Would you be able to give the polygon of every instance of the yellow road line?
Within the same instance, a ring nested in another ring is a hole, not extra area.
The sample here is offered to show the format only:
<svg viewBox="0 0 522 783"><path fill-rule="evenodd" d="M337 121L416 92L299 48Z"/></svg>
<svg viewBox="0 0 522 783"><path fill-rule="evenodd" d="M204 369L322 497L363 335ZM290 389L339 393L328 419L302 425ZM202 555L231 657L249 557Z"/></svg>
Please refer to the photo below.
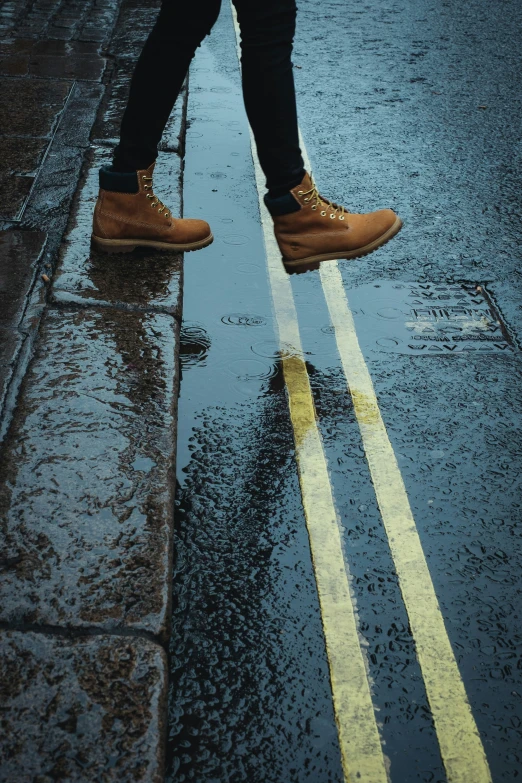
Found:
<svg viewBox="0 0 522 783"><path fill-rule="evenodd" d="M342 364L352 398L379 507L388 538L411 628L440 747L449 783L491 783L491 775L479 734L445 627L400 470L380 412L372 381L361 351L337 261L321 265L320 274Z"/></svg>
<svg viewBox="0 0 522 783"><path fill-rule="evenodd" d="M338 730L345 780L355 783L387 783L387 774L371 696L366 663L360 646L355 609L352 601L347 570L342 551L341 537L321 438L317 424L309 379L304 361L292 289L289 278L281 263L281 255L274 237L271 219L261 197L264 187L264 180L251 132L251 141L263 228L270 284L281 350L283 371L288 393L290 415L293 428L301 490L318 592L330 672L334 708ZM239 35L237 19L233 13L239 52Z"/></svg>

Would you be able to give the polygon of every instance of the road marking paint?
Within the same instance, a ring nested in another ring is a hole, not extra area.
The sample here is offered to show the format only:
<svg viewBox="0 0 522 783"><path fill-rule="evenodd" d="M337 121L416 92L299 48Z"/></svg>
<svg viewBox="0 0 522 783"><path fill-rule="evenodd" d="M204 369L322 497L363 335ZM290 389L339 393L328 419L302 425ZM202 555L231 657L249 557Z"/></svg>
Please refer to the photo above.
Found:
<svg viewBox="0 0 522 783"><path fill-rule="evenodd" d="M492 778L486 756L445 626L400 470L381 415L372 381L360 347L337 261L320 264L320 276L337 343L342 365L358 422L374 488L398 577L412 632L419 662L449 783L491 783ZM312 170L302 136L301 145L306 168Z"/></svg>
<svg viewBox="0 0 522 783"><path fill-rule="evenodd" d="M491 775L483 747L448 636L413 516L400 470L382 418L371 378L361 350L337 261L321 265L320 275L335 334L341 360L359 426L377 500L387 535L410 625L422 674L449 783L491 783Z"/></svg>
<svg viewBox="0 0 522 783"><path fill-rule="evenodd" d="M270 283L295 442L300 484L317 586L330 673L334 708L338 731L343 768L346 781L362 783L387 783L387 772L371 697L366 663L360 645L355 608L351 596L347 566L344 559L340 533L323 446L317 423L309 379L303 355L294 300L290 280L281 262L281 255L274 236L271 219L263 202L264 178L258 159L253 135L250 133ZM233 15L239 56L239 29L234 8Z"/></svg>

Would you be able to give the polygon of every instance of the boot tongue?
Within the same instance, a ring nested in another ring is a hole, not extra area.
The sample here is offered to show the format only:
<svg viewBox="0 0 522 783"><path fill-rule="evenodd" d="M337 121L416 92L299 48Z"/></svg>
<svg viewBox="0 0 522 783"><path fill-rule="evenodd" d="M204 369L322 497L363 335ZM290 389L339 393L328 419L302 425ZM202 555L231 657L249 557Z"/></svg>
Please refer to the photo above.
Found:
<svg viewBox="0 0 522 783"><path fill-rule="evenodd" d="M300 190L305 192L311 190L313 187L313 182L308 172L305 172L303 179L299 185L292 189L292 192L296 194Z"/></svg>

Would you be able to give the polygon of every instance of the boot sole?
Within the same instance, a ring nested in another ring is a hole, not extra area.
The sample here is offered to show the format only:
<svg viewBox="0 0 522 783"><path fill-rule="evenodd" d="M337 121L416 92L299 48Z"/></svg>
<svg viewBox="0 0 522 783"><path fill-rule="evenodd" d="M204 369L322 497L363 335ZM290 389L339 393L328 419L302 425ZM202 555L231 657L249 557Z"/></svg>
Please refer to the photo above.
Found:
<svg viewBox="0 0 522 783"><path fill-rule="evenodd" d="M214 238L212 234L202 240L196 242L181 244L168 243L152 240L139 239L133 240L105 239L92 234L91 239L92 243L97 249L107 253L126 253L131 252L138 247L150 248L162 251L188 252L204 248L211 244Z"/></svg>
<svg viewBox="0 0 522 783"><path fill-rule="evenodd" d="M360 258L371 253L385 244L395 236L399 232L403 225L401 218L397 217L393 225L382 235L367 245L346 253L341 252L335 253L326 253L304 258L288 260L283 258L284 265L289 268L302 266L310 264L319 263L323 261L343 259L347 260Z"/></svg>

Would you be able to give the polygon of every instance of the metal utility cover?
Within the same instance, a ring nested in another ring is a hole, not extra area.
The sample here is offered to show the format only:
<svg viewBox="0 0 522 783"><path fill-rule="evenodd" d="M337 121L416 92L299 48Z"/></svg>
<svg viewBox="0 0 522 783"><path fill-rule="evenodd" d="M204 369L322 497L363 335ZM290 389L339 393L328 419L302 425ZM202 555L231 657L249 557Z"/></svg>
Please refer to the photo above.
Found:
<svg viewBox="0 0 522 783"><path fill-rule="evenodd" d="M464 352L489 353L505 353L511 349L506 330L485 296L483 287L472 284L405 283L401 282L380 280L368 285L359 286L347 292L361 345L367 351L390 352L414 355L450 355Z"/></svg>

